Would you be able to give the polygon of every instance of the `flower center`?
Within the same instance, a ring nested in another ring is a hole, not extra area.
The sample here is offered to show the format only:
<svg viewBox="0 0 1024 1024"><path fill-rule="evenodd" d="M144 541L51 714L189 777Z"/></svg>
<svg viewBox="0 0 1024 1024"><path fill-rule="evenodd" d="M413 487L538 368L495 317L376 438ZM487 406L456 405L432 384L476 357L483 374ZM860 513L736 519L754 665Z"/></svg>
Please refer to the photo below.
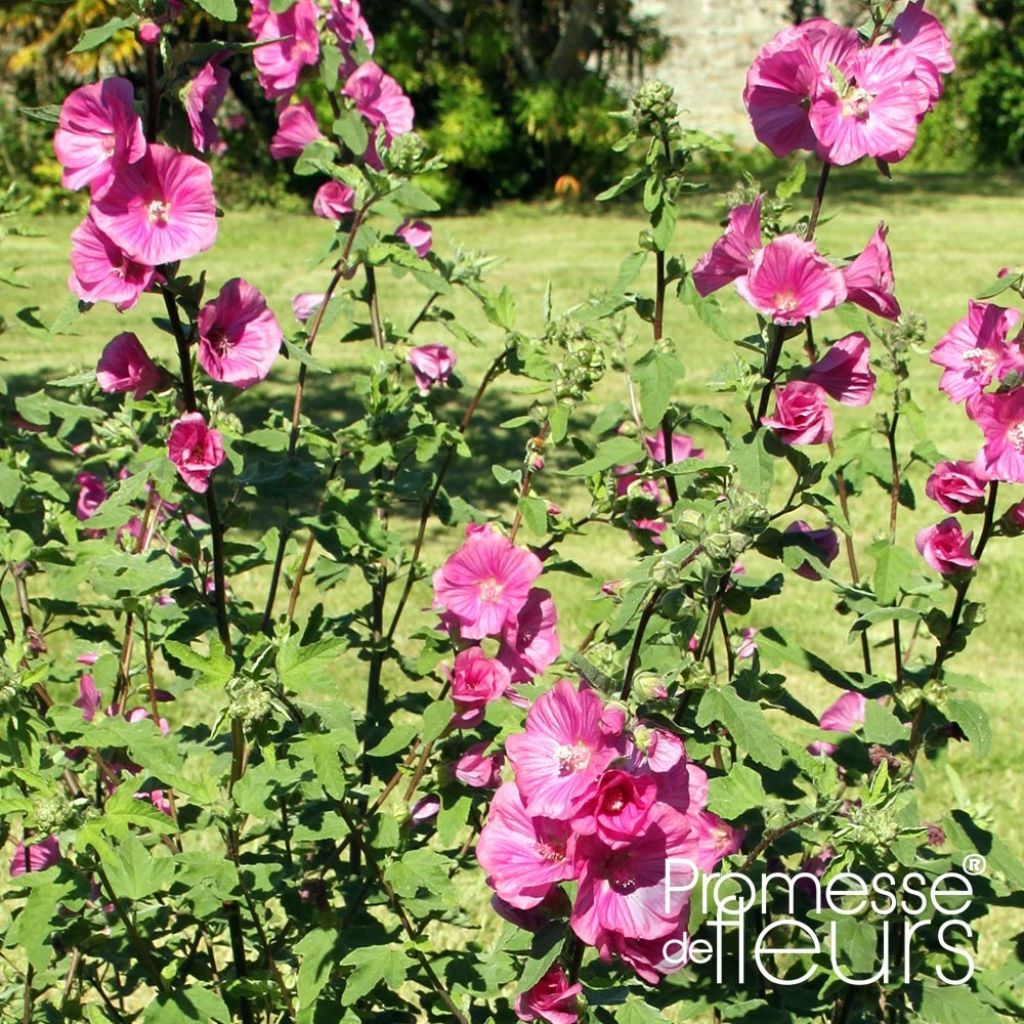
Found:
<svg viewBox="0 0 1024 1024"><path fill-rule="evenodd" d="M854 87L843 97L842 110L843 115L848 117L852 116L860 120L866 120L874 96L861 87Z"/></svg>
<svg viewBox="0 0 1024 1024"><path fill-rule="evenodd" d="M224 328L219 325L215 325L210 331L207 337L209 344L221 355L225 355L231 348L231 342Z"/></svg>
<svg viewBox="0 0 1024 1024"><path fill-rule="evenodd" d="M773 303L776 309L780 311L792 311L798 306L798 300L794 292L791 290L782 291L775 294L773 299Z"/></svg>
<svg viewBox="0 0 1024 1024"><path fill-rule="evenodd" d="M1009 431L1007 435L1008 439L1018 452L1024 453L1024 420L1017 422Z"/></svg>
<svg viewBox="0 0 1024 1024"><path fill-rule="evenodd" d="M147 208L148 214L148 219L151 224L155 223L164 224L168 224L171 207L170 202L158 199L154 199L149 203Z"/></svg>
<svg viewBox="0 0 1024 1024"><path fill-rule="evenodd" d="M588 765L590 758L590 750L582 741L578 741L572 745L565 744L559 747L556 753L559 775L567 775L582 770Z"/></svg>
<svg viewBox="0 0 1024 1024"><path fill-rule="evenodd" d="M498 601L504 589L504 585L498 581L493 576L482 581L478 585L480 600L486 602L494 602Z"/></svg>
<svg viewBox="0 0 1024 1024"><path fill-rule="evenodd" d="M619 893L628 893L637 888L637 881L629 861L628 854L618 854L607 861L605 868L605 877L608 883Z"/></svg>
<svg viewBox="0 0 1024 1024"><path fill-rule="evenodd" d="M992 373L998 361L998 356L996 352L988 348L975 347L967 350L963 353L962 359L965 366L974 372L981 375L987 375Z"/></svg>
<svg viewBox="0 0 1024 1024"><path fill-rule="evenodd" d="M559 863L565 859L565 849L564 844L556 841L548 840L544 840L536 843L536 851L542 859L550 863Z"/></svg>

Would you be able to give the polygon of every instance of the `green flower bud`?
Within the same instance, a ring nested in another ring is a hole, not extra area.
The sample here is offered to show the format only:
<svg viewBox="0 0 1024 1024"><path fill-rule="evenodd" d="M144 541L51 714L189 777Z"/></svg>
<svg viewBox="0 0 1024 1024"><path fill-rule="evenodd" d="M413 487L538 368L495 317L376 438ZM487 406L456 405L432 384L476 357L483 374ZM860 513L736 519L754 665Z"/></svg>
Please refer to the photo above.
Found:
<svg viewBox="0 0 1024 1024"><path fill-rule="evenodd" d="M638 131L649 134L655 132L659 126L678 117L678 106L675 101L673 88L666 83L658 80L644 82L633 95L633 111Z"/></svg>
<svg viewBox="0 0 1024 1024"><path fill-rule="evenodd" d="M428 148L422 137L415 132L408 132L395 137L390 146L384 151L383 161L387 169L398 175L410 177L423 171L429 158Z"/></svg>
<svg viewBox="0 0 1024 1024"><path fill-rule="evenodd" d="M250 729L271 711L271 697L268 691L256 681L246 679L236 690L231 705L231 714L233 718L240 719L246 729Z"/></svg>
<svg viewBox="0 0 1024 1024"><path fill-rule="evenodd" d="M38 800L34 808L34 816L36 827L40 833L48 835L56 834L75 821L76 817L75 809L65 795L58 792Z"/></svg>

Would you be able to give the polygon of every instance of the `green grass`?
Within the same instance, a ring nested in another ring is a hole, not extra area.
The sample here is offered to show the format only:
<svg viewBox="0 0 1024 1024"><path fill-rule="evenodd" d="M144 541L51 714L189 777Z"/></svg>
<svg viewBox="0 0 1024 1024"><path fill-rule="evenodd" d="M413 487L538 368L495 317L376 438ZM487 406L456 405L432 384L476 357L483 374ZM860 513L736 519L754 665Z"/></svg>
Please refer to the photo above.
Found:
<svg viewBox="0 0 1024 1024"><path fill-rule="evenodd" d="M822 249L838 257L858 253L880 219L888 221L902 307L925 315L930 345L966 311L966 300L991 281L997 269L1019 256L1019 181L1005 176L997 182L921 176L888 184L860 174L835 174L817 238ZM540 327L544 290L550 280L557 311L612 283L619 260L634 247L643 219L625 212L573 213L549 206L508 206L471 218L440 218L434 221L435 245L444 252L457 240L504 259L489 277L495 289L506 283L516 294L520 325L527 331ZM970 652L956 663L991 686L980 698L993 722L992 754L985 763L963 750L953 751L948 762L962 775L976 813L1017 849L1024 847L1024 800L1020 791L1014 711L1018 681L1012 639L1021 635L1020 601L1024 572L1010 539L993 543L971 595L988 601L988 618ZM40 307L39 318L49 324L64 303L71 218L39 217L33 225L42 237L18 242L28 291L1 295L9 330L0 339L3 369L15 393L23 393L76 367L93 366L105 342L119 330L134 329L153 353L171 361L170 341L147 322L158 310L151 298L123 317L101 306L80 322L78 336L54 338L44 346L21 330L12 313L20 304ZM216 249L198 261L213 283L239 274L263 289L283 322L290 322L289 299L298 291L322 291L329 273L324 267L310 269L305 260L321 248L328 227L312 218L256 210L225 217ZM751 623L798 635L806 645L850 667L858 666L859 650L846 642L849 621L833 611L834 597L826 585L790 579L783 597L755 610ZM688 369L678 398L708 401L705 380L729 355L728 348L674 300L668 307L666 327ZM977 430L935 390L938 373L923 352L915 357L912 378L917 398L925 408L933 441L950 457L972 456L978 444ZM530 401L504 380L492 389L481 408L475 435L478 447L501 452L510 467L518 463L527 435L496 427ZM347 370L371 356L364 346L341 347L325 336L316 354L337 369L331 378L312 378L308 408L338 420L343 417L350 389ZM694 199L680 223L674 245L691 263L716 235L720 210L711 196ZM589 592L572 577L552 577L566 645L579 641L594 615ZM629 550L608 551L599 532L571 542L565 550L600 576L612 579L629 563ZM459 347L459 373L471 389L502 340L477 312L469 309L466 322L487 341L483 350ZM413 318L425 296L406 277L381 280L383 315L400 324ZM854 505L852 516L860 549L884 528L883 493L870 491ZM296 366L281 360L268 387L255 390L254 397L288 411ZM925 806L937 814L955 802L943 763L926 767ZM912 477L923 508L900 514L899 541L910 548L918 526L938 518L938 510L923 499L923 472ZM453 477L482 503L495 497L494 484L477 465ZM820 681L796 678L791 683L817 712L837 695ZM459 542L449 531L432 529L425 556L434 565ZM1020 921L1006 914L986 938L985 959L1000 959L997 947ZM400 637L424 619L430 589L422 583L415 592ZM749 333L751 321L740 300L727 289L722 300L738 333ZM560 503L574 500L557 475L541 473L537 492ZM623 400L623 379L611 374L598 391L598 400ZM237 593L259 600L262 579L234 581ZM842 424L867 423L871 409L844 411ZM421 341L449 341L438 328L424 330ZM838 322L826 316L819 333L838 335ZM452 401L453 420L466 397ZM409 530L412 524L397 517L395 528ZM586 427L585 411L573 426Z"/></svg>

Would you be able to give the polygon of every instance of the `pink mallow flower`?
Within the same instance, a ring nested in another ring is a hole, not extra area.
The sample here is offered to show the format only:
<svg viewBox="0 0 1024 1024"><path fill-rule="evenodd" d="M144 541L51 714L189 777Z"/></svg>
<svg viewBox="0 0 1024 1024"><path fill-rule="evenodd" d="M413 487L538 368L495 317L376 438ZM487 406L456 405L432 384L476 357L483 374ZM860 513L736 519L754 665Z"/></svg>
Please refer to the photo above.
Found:
<svg viewBox="0 0 1024 1024"><path fill-rule="evenodd" d="M453 618L463 638L480 639L502 633L508 619L517 617L528 597L531 586L543 568L540 560L530 551L515 546L505 537L492 528L471 525L467 529L467 540L433 575L434 607Z"/></svg>
<svg viewBox="0 0 1024 1024"><path fill-rule="evenodd" d="M841 67L859 50L860 42L856 31L841 27L823 18L812 18L796 26L783 29L761 49L748 72L743 97L756 137L779 158L799 149L814 151L817 147L817 139L808 115L811 103L830 74L829 65Z"/></svg>
<svg viewBox="0 0 1024 1024"><path fill-rule="evenodd" d="M787 445L824 444L832 437L834 430L834 420L826 399L826 392L820 385L806 381L791 381L776 390L776 406L773 415L762 418L762 423L773 431Z"/></svg>
<svg viewBox="0 0 1024 1024"><path fill-rule="evenodd" d="M280 350L283 336L279 323L259 290L240 278L233 278L224 284L215 300L204 305L197 318L199 363L213 379L244 389L266 377Z"/></svg>
<svg viewBox="0 0 1024 1024"><path fill-rule="evenodd" d="M339 221L346 215L352 212L354 208L355 192L351 187L335 180L331 180L320 186L314 198L312 207L315 215L325 219Z"/></svg>
<svg viewBox="0 0 1024 1024"><path fill-rule="evenodd" d="M934 104L942 92L942 75L955 69L950 38L936 17L924 9L924 0L912 0L894 20L891 33L890 46L907 49L915 58L917 76L929 90L930 103Z"/></svg>
<svg viewBox="0 0 1024 1024"><path fill-rule="evenodd" d="M451 348L442 344L428 344L411 349L406 358L413 372L417 386L423 394L435 386L446 384L456 363L456 354Z"/></svg>
<svg viewBox="0 0 1024 1024"><path fill-rule="evenodd" d="M91 723L102 706L102 697L91 674L85 673L80 677L78 698L73 702L73 706L81 708L83 720Z"/></svg>
<svg viewBox="0 0 1024 1024"><path fill-rule="evenodd" d="M451 686L451 696L456 708L452 723L455 728L470 728L483 720L486 705L502 696L510 684L509 670L499 660L488 658L480 647L473 646L461 651L455 658L454 667L450 674Z"/></svg>
<svg viewBox="0 0 1024 1024"><path fill-rule="evenodd" d="M30 844L20 843L15 847L10 866L10 877L15 878L29 873L43 871L55 865L60 859L60 850L59 841L56 836L50 836Z"/></svg>
<svg viewBox="0 0 1024 1024"><path fill-rule="evenodd" d="M952 575L971 569L978 563L971 553L971 544L973 533L964 534L957 518L949 517L938 524L922 528L916 535L915 542L918 550L930 567L944 576Z"/></svg>
<svg viewBox="0 0 1024 1024"><path fill-rule="evenodd" d="M876 378L869 364L869 341L862 333L854 332L834 342L825 355L807 369L804 379L820 386L836 401L851 406L863 406L869 403L874 393Z"/></svg>
<svg viewBox="0 0 1024 1024"><path fill-rule="evenodd" d="M282 13L275 13L270 9L269 0L255 0L249 25L258 43L266 44L253 49L253 58L260 84L268 98L289 97L294 92L303 69L317 63L320 52L318 30L319 9L315 0L298 0Z"/></svg>
<svg viewBox="0 0 1024 1024"><path fill-rule="evenodd" d="M373 128L384 126L386 146L390 144L394 137L412 131L414 112L412 104L395 79L388 75L373 61L366 61L349 76L342 90L343 94L354 101L356 109Z"/></svg>
<svg viewBox="0 0 1024 1024"><path fill-rule="evenodd" d="M577 997L582 993L581 983L571 984L562 967L556 964L551 967L538 982L525 992L517 996L515 1002L515 1011L519 1020L524 1022L543 1021L549 1024L576 1024L579 1018Z"/></svg>
<svg viewBox="0 0 1024 1024"><path fill-rule="evenodd" d="M756 310L776 323L792 325L817 316L843 302L848 294L841 272L820 256L813 242L804 241L793 233L777 237L754 255L749 272L736 280L737 291Z"/></svg>
<svg viewBox="0 0 1024 1024"><path fill-rule="evenodd" d="M1007 333L1015 327L1020 319L1020 313L1016 309L970 300L968 315L953 325L933 349L929 360L945 369L938 385L954 403L980 395L993 381L1002 381L1011 371L1024 371L1024 361L1019 344L1007 344Z"/></svg>
<svg viewBox="0 0 1024 1024"><path fill-rule="evenodd" d="M104 348L97 366L96 377L99 387L106 393L132 392L135 399L140 399L160 386L163 380L163 373L151 359L134 333L124 332L113 338Z"/></svg>
<svg viewBox="0 0 1024 1024"><path fill-rule="evenodd" d="M762 196L758 195L753 203L737 206L730 211L724 233L694 265L691 274L694 286L699 295L705 297L747 273L755 253L763 247L760 223Z"/></svg>
<svg viewBox="0 0 1024 1024"><path fill-rule="evenodd" d="M541 675L561 654L561 644L556 630L557 614L550 592L540 588L532 588L517 616L506 621L497 657L509 670L512 683L527 682Z"/></svg>
<svg viewBox="0 0 1024 1024"><path fill-rule="evenodd" d="M501 783L501 773L505 760L503 753L499 751L487 754L491 742L485 740L470 747L460 756L454 767L454 776L462 783L473 788L496 789Z"/></svg>
<svg viewBox="0 0 1024 1024"><path fill-rule="evenodd" d="M152 266L135 260L100 230L91 216L87 216L71 234L71 272L68 279L69 290L83 301L92 303L107 301L114 303L119 312L123 312L133 307L141 295L157 280L164 280Z"/></svg>
<svg viewBox="0 0 1024 1024"><path fill-rule="evenodd" d="M230 76L228 70L221 65L228 54L221 53L207 61L200 70L181 90L181 95L191 130L193 145L200 152L207 152L215 149L220 141L220 136L215 123L215 117L227 94Z"/></svg>
<svg viewBox="0 0 1024 1024"><path fill-rule="evenodd" d="M686 434L678 433L673 433L671 440L671 458L667 460L664 434L660 431L656 434L644 437L644 445L651 458L657 463L663 465L682 461L688 459L703 459L704 452L694 446L693 438Z"/></svg>
<svg viewBox="0 0 1024 1024"><path fill-rule="evenodd" d="M888 229L884 223L880 223L863 251L847 266L841 269L846 286L848 301L886 319L897 320L902 312L893 292L894 278L891 253L886 241Z"/></svg>
<svg viewBox="0 0 1024 1024"><path fill-rule="evenodd" d="M991 480L1024 483L1024 388L1017 388L1009 392L980 395L968 401L967 410L969 415L985 434L985 443L976 463L982 475Z"/></svg>
<svg viewBox="0 0 1024 1024"><path fill-rule="evenodd" d="M278 107L278 128L271 140L269 148L272 157L279 160L300 155L307 144L325 138L320 131L313 108L308 100L304 99L297 103Z"/></svg>
<svg viewBox="0 0 1024 1024"><path fill-rule="evenodd" d="M306 323L323 303L325 297L324 293L300 293L293 297L291 304L293 314L300 323Z"/></svg>
<svg viewBox="0 0 1024 1024"><path fill-rule="evenodd" d="M742 631L739 645L736 650L736 657L740 659L745 659L752 658L759 648L755 639L758 631L756 627L745 627Z"/></svg>
<svg viewBox="0 0 1024 1024"><path fill-rule="evenodd" d="M152 144L143 159L118 171L102 197L93 202L91 214L98 227L133 260L154 266L189 258L211 247L217 236L216 204L210 168L198 159L163 145Z"/></svg>
<svg viewBox="0 0 1024 1024"><path fill-rule="evenodd" d="M804 520L795 520L786 527L783 535L791 538L794 545L811 554L826 566L830 566L839 553L839 540L834 530L829 527L814 529ZM812 581L818 581L822 578L809 562L805 561L794 570L797 575Z"/></svg>
<svg viewBox="0 0 1024 1024"><path fill-rule="evenodd" d="M396 231L396 236L400 238L414 250L419 257L423 258L429 253L432 247L432 231L430 225L423 221L419 220L414 221L406 219Z"/></svg>
<svg viewBox="0 0 1024 1024"><path fill-rule="evenodd" d="M371 55L375 48L375 39L362 13L359 0L330 0L329 11L326 20L326 27L336 34L339 45L346 55L346 76L355 68L348 53L360 37Z"/></svg>
<svg viewBox="0 0 1024 1024"><path fill-rule="evenodd" d="M926 482L926 495L938 504L943 511L950 513L980 513L985 509L987 480L979 473L977 462L957 461L942 461L937 464Z"/></svg>
<svg viewBox="0 0 1024 1024"><path fill-rule="evenodd" d="M76 517L81 521L85 521L92 517L108 496L106 489L101 479L91 472L84 471L76 474L76 482L80 488L76 503Z"/></svg>
<svg viewBox="0 0 1024 1024"><path fill-rule="evenodd" d="M620 753L619 737L608 735L601 727L603 704L598 694L585 686L578 690L567 680L563 679L537 700L527 715L525 732L508 737L506 748L509 759L516 772L516 781L529 813L567 819L581 809L595 794L597 780L605 769Z"/></svg>
<svg viewBox="0 0 1024 1024"><path fill-rule="evenodd" d="M819 719L819 725L823 730L843 734L852 733L865 719L867 700L863 694L853 691L848 691L842 695L822 713Z"/></svg>
<svg viewBox="0 0 1024 1024"><path fill-rule="evenodd" d="M553 886L576 875L573 860L576 837L569 821L562 818L536 816L528 813L516 783L508 782L500 786L491 802L487 819L476 846L476 855L487 876L487 882L503 901L515 908L526 910L539 906L549 895Z"/></svg>
<svg viewBox="0 0 1024 1024"><path fill-rule="evenodd" d="M198 493L204 493L208 490L211 473L224 461L225 456L221 434L218 430L209 428L200 412L185 414L172 424L168 440L168 456L189 488Z"/></svg>
<svg viewBox="0 0 1024 1024"><path fill-rule="evenodd" d="M111 77L94 84L81 87L73 91L63 102L53 142L57 157L63 168L61 185L74 191L88 184L95 198L108 186L114 174L122 165L134 163L143 157L147 148L142 121L134 109L134 92L132 84L125 78Z"/></svg>

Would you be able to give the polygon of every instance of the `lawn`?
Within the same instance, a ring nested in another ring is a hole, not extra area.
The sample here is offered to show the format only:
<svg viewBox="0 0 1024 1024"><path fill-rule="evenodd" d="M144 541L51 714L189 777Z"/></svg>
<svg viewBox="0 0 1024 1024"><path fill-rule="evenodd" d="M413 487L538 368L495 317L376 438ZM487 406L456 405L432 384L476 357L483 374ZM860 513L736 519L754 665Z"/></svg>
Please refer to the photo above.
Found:
<svg viewBox="0 0 1024 1024"><path fill-rule="evenodd" d="M817 239L823 250L839 258L859 252L881 218L888 222L901 304L927 318L929 346L966 311L967 300L992 280L998 268L1019 259L1019 179L900 178L894 183L841 171L834 176ZM634 248L643 219L629 212L516 205L473 216L434 220L435 246L444 253L460 242L502 258L489 277L494 289L507 284L516 295L519 324L527 333L540 327L545 289L550 281L556 310L564 309L611 284L619 260ZM1021 636L1022 562L1011 557L1018 541L998 540L971 595L988 601L988 618L963 666L991 686L980 698L993 722L992 756L985 763L955 750L947 763L927 766L926 805L938 812L954 803L948 769L961 773L975 813L1018 849L1024 847L1024 800L1020 793L1015 720L1016 659L1006 640ZM77 336L55 338L44 348L20 327L13 314L22 304L39 307L38 319L49 324L66 302L68 237L73 217L37 217L38 237L18 242L27 292L0 295L9 330L0 337L1 368L16 394L95 363L102 346L119 330L134 329L152 353L170 360L170 340L147 323L157 306L148 299L122 318L109 307L97 308L79 323ZM291 323L289 301L296 292L322 290L329 276L326 267L310 267L306 259L321 250L329 227L314 218L260 210L226 215L216 247L199 261L213 282L240 275L264 290L283 323ZM846 643L849 621L836 615L828 586L794 579L771 606L775 620L750 622L800 634L807 645L854 668L859 649ZM665 326L688 370L678 398L707 401L706 379L728 356L727 348L682 305L671 301ZM978 445L978 432L936 392L938 373L923 350L914 357L913 385L941 451L951 457L972 457ZM489 392L477 421L475 441L515 468L527 435L497 427L530 401L504 380ZM316 356L334 368L331 377L313 377L309 407L338 420L344 416L349 392L345 368L371 355L361 346L341 346L324 337ZM692 200L673 243L691 264L716 235L720 209L712 194ZM578 641L590 625L590 596L573 577L552 578L566 647ZM477 311L456 307L486 342L484 348L458 347L459 373L471 390L502 340ZM383 316L400 324L414 318L424 296L404 278L381 281ZM585 538L574 541L566 552L609 579L628 564L629 551L609 552ZM910 548L918 526L942 516L923 496L923 471L912 476L921 507L901 514L898 539ZM289 411L296 365L280 359L269 388L257 389L253 397ZM882 495L869 493L852 515L861 548L882 528ZM504 496L474 467L455 476L455 485L484 504ZM818 711L838 695L818 680L796 679L801 697ZM750 332L751 322L739 299L727 289L722 300L738 335ZM436 565L458 540L438 528L430 534L426 559ZM572 499L557 474L540 473L537 492L558 502ZM987 935L986 960L1001 959L992 944L1006 939L1016 921L1007 914ZM429 587L420 584L402 632L407 633L427 617L418 610L429 604ZM612 374L601 384L600 399L625 399L622 377ZM235 581L237 593L257 599L263 580ZM852 410L840 423L867 423L871 410ZM838 336L839 322L825 317L822 332ZM466 399L464 394L452 401L453 418ZM421 341L451 341L442 331ZM588 417L581 415L573 428L586 429Z"/></svg>

